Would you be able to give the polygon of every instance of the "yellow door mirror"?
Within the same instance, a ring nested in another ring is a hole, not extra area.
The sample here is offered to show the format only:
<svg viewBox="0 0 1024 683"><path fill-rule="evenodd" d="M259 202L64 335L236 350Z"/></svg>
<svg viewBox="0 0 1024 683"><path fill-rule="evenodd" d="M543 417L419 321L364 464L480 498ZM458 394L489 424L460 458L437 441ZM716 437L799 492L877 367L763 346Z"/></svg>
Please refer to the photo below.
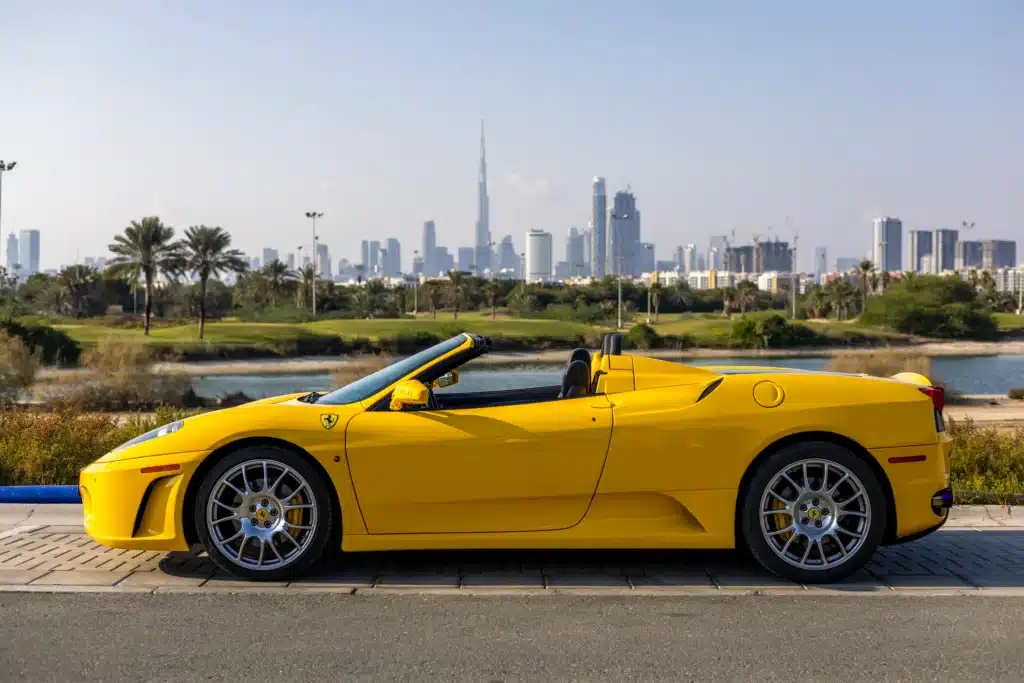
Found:
<svg viewBox="0 0 1024 683"><path fill-rule="evenodd" d="M459 378L457 371L452 370L436 379L432 384L433 388L444 388L458 384Z"/></svg>
<svg viewBox="0 0 1024 683"><path fill-rule="evenodd" d="M404 380L396 385L391 398L390 409L393 411L399 411L408 406L415 406L419 407L428 405L429 399L429 391L426 385L416 380Z"/></svg>

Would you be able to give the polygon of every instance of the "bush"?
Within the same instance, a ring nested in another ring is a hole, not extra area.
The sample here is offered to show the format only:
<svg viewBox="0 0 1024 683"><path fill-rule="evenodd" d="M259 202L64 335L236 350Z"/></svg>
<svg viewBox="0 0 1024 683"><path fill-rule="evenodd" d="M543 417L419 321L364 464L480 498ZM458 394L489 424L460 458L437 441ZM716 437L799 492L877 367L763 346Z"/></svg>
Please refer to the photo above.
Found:
<svg viewBox="0 0 1024 683"><path fill-rule="evenodd" d="M866 308L859 319L864 323L888 327L899 332L938 338L990 340L996 338L998 331L997 322L979 298L973 285L956 277L919 276L911 279L905 278L893 284L887 292L879 296L869 297Z"/></svg>
<svg viewBox="0 0 1024 683"><path fill-rule="evenodd" d="M81 353L81 348L78 343L62 331L47 325L37 324L25 325L15 321L1 321L0 330L10 336L19 337L31 354L36 355L42 363L50 365L61 364L77 364Z"/></svg>
<svg viewBox="0 0 1024 683"><path fill-rule="evenodd" d="M824 370L836 372L859 374L865 374L878 377L889 377L902 372L911 372L920 374L930 378L931 365L929 357L916 354L895 352L891 350L869 353L842 353L834 355L826 365Z"/></svg>
<svg viewBox="0 0 1024 683"><path fill-rule="evenodd" d="M623 337L623 347L627 349L637 349L646 350L662 347L662 339L654 328L645 323L641 323L632 327Z"/></svg>
<svg viewBox="0 0 1024 683"><path fill-rule="evenodd" d="M63 392L62 401L73 403L81 409L94 410L130 410L152 408L160 406L181 406L192 402L190 397L191 381L185 375L161 374L154 371L154 359L150 350L141 345L107 341L101 341L97 346L87 351L83 359L89 372L86 380Z"/></svg>
<svg viewBox="0 0 1024 683"><path fill-rule="evenodd" d="M160 408L154 415L134 415L125 420L119 420L115 415L85 414L72 407L65 406L58 410L47 412L37 412L25 409L0 411L0 485L41 485L77 483L80 469L124 442L159 426L188 416L187 412Z"/></svg>
<svg viewBox="0 0 1024 683"><path fill-rule="evenodd" d="M1024 388L1011 388L1008 392L1008 398L1018 400L1024 399Z"/></svg>
<svg viewBox="0 0 1024 683"><path fill-rule="evenodd" d="M735 347L760 349L797 347L819 345L827 343L827 337L805 325L792 323L779 314L772 314L767 316L751 317L746 316L735 322L730 337L730 345Z"/></svg>
<svg viewBox="0 0 1024 683"><path fill-rule="evenodd" d="M948 424L949 433L954 439L951 479L951 484L959 503L986 502L1011 502L1024 492L1024 427L1017 427L1011 430L1000 430L993 427L980 428L969 419L959 422L949 419Z"/></svg>
<svg viewBox="0 0 1024 683"><path fill-rule="evenodd" d="M4 331L0 329L0 404L16 400L21 393L32 385L39 366L38 358L32 354L19 337L10 336Z"/></svg>

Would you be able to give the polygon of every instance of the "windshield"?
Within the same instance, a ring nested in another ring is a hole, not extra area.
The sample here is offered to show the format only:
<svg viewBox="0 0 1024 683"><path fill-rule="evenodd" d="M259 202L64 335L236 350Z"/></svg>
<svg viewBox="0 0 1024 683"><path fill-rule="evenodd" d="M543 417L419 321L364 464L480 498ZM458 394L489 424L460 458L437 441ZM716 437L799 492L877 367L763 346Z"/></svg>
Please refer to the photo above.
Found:
<svg viewBox="0 0 1024 683"><path fill-rule="evenodd" d="M335 390L319 398L316 404L328 404L339 405L355 403L367 399L422 366L461 346L467 339L466 334L461 334L408 357L356 381Z"/></svg>

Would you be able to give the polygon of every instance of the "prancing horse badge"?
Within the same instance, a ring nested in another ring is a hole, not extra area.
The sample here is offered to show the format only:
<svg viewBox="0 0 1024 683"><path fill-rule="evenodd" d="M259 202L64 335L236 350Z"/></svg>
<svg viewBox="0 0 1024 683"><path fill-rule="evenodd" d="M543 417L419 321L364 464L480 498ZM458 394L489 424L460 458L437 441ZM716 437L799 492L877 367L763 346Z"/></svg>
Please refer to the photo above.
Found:
<svg viewBox="0 0 1024 683"><path fill-rule="evenodd" d="M325 413L320 416L321 423L324 428L329 430L337 424L338 420L338 415L336 414Z"/></svg>

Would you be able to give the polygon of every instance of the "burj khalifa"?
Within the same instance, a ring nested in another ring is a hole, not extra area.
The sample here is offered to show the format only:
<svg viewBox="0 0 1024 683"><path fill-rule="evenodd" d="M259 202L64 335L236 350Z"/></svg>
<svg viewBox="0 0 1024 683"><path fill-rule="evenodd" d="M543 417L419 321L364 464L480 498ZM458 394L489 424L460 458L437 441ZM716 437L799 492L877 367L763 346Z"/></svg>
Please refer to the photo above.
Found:
<svg viewBox="0 0 1024 683"><path fill-rule="evenodd" d="M491 250L492 244L489 220L489 199L487 187L486 152L483 120L481 123L480 152L480 165L478 183L478 215L475 228L475 271L479 276L492 267L491 260Z"/></svg>

